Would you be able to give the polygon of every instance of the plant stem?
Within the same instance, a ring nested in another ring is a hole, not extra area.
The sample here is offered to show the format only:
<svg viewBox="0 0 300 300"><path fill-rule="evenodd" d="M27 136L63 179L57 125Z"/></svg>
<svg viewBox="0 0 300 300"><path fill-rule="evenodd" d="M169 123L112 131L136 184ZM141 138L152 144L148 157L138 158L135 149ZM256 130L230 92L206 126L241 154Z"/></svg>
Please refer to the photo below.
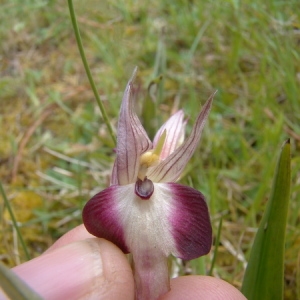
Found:
<svg viewBox="0 0 300 300"><path fill-rule="evenodd" d="M29 252L21 234L21 233L12 209L6 195L1 182L0 183L0 193L1 193L5 204L7 208L12 221L14 227L16 231L22 247L25 253L27 261L31 259Z"/></svg>
<svg viewBox="0 0 300 300"><path fill-rule="evenodd" d="M98 105L100 109L102 116L107 127L114 144L116 144L116 138L109 120L102 102L101 100L93 79L90 69L88 65L84 50L82 43L80 34L77 22L73 4L72 0L68 0L68 4L72 23L77 43L81 58L88 78L91 86Z"/></svg>

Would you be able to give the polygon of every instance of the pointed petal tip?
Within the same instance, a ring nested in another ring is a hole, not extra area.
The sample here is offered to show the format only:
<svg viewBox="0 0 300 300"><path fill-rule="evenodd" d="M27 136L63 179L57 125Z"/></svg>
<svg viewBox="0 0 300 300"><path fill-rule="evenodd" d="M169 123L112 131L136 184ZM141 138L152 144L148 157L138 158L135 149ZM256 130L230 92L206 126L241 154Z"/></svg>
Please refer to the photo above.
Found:
<svg viewBox="0 0 300 300"><path fill-rule="evenodd" d="M136 75L137 69L135 67L132 77L128 82L124 93L119 115L117 139L117 148L116 171L118 182L121 185L129 184L134 182L137 176L139 164L138 162L140 155L152 147L152 143L149 138L139 119L134 110L134 103L136 92L133 86L133 81Z"/></svg>
<svg viewBox="0 0 300 300"><path fill-rule="evenodd" d="M149 174L148 173L149 177L157 182L173 182L177 181L183 171L184 168L192 156L196 149L200 140L203 129L211 109L214 96L216 94L216 90L208 99L203 106L200 112L197 117L191 133L181 146L177 148L174 152L169 151L167 157L160 164L153 168ZM181 126L185 126L183 122L181 122Z"/></svg>
<svg viewBox="0 0 300 300"><path fill-rule="evenodd" d="M212 103L216 94L218 91L219 90L215 90L209 97L203 106L202 111L201 110L200 114L207 109L206 107L208 107L208 109L209 111L212 105Z"/></svg>
<svg viewBox="0 0 300 300"><path fill-rule="evenodd" d="M135 66L132 74L131 77L128 82L128 85L132 84L132 83L135 79L137 75L138 69L138 68L139 67Z"/></svg>
<svg viewBox="0 0 300 300"><path fill-rule="evenodd" d="M166 138L160 155L160 159L163 160L175 151L180 145L184 138L184 134L186 122L184 120L184 114L183 110L179 110L173 114L160 128L157 132L153 140L153 147L155 148L157 144L163 133L164 132L166 131Z"/></svg>

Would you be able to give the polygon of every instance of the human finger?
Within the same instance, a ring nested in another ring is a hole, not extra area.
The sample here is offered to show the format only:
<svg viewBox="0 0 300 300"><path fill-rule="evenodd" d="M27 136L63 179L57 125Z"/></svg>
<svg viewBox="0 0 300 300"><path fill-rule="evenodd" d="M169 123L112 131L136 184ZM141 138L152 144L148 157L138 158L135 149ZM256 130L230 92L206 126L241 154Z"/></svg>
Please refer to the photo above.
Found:
<svg viewBox="0 0 300 300"><path fill-rule="evenodd" d="M113 244L103 239L93 238L79 241L63 246L57 248L43 255L14 268L13 271L27 283L31 287L45 299L49 300L82 299L97 299L101 300L120 299L134 299L134 283L131 269L124 254Z"/></svg>
<svg viewBox="0 0 300 300"><path fill-rule="evenodd" d="M61 247L71 243L74 242L87 239L88 238L96 238L88 232L83 224L77 226L76 227L69 231L61 237L51 246L44 252L44 254L48 253Z"/></svg>
<svg viewBox="0 0 300 300"><path fill-rule="evenodd" d="M201 276L194 275L190 276L184 276L176 278L171 280L171 291L164 295L160 300L183 300L187 299L200 300L246 300L245 296L237 289L228 283L220 279L212 277L206 276Z"/></svg>

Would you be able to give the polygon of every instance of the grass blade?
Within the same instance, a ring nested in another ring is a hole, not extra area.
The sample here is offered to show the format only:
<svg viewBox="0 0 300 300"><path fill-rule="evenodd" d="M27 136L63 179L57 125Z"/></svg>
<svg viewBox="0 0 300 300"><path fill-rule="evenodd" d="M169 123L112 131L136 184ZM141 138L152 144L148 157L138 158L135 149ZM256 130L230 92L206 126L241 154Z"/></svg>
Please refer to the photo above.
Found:
<svg viewBox="0 0 300 300"><path fill-rule="evenodd" d="M298 256L297 266L296 277L296 289L297 299L300 299L300 253Z"/></svg>
<svg viewBox="0 0 300 300"><path fill-rule="evenodd" d="M213 257L211 264L211 266L210 270L208 274L209 276L213 276L213 271L215 264L218 252L218 250L220 239L222 227L223 217L221 217L218 227L217 235L216 238L215 243L215 247Z"/></svg>
<svg viewBox="0 0 300 300"><path fill-rule="evenodd" d="M291 169L290 164L290 143L288 139L283 146L276 169L271 196L269 200L256 236L254 242L245 274L242 287L242 292L249 300L272 299L283 299L284 281L284 257L285 233L290 192Z"/></svg>
<svg viewBox="0 0 300 300"><path fill-rule="evenodd" d="M35 292L24 282L16 275L10 270L6 267L0 261L0 285L3 290L9 298L9 299L20 300L42 300L42 297L41 297ZM1 293L0 296L1 298Z"/></svg>
<svg viewBox="0 0 300 300"><path fill-rule="evenodd" d="M81 58L88 78L91 86L98 105L100 109L102 116L107 127L110 135L114 143L115 145L116 143L116 138L109 120L104 107L101 100L95 84L87 61L82 43L80 34L77 22L73 4L72 0L68 0L68 4L72 23L77 43Z"/></svg>
<svg viewBox="0 0 300 300"><path fill-rule="evenodd" d="M12 209L6 195L1 182L0 183L0 193L2 196L5 204L7 208L12 221L14 227L16 231L21 244L25 254L27 260L30 260L30 255L28 250L21 233Z"/></svg>

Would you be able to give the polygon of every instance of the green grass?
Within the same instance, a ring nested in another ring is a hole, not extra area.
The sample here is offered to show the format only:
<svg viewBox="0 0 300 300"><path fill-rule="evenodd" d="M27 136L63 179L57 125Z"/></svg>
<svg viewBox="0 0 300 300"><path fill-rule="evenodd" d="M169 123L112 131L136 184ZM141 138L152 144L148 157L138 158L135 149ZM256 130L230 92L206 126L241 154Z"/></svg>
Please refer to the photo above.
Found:
<svg viewBox="0 0 300 300"><path fill-rule="evenodd" d="M296 275L299 270L298 255L300 244L299 160L300 142L300 51L300 1L169 1L109 1L76 1L74 5L88 62L97 88L111 123L115 128L122 94L134 67L139 66L138 80L144 91L138 104L146 126L152 133L178 106L183 108L189 118L188 131L201 106L211 93L217 89L214 105L199 148L187 168L181 181L202 191L208 198L215 236L222 216L223 224L213 273L240 288L254 236L271 190L271 184L280 147L286 138L291 137L292 161L292 182L286 241L285 268L285 299L296 299ZM3 1L0 12L0 177L31 256L38 256L61 235L81 222L81 209L90 196L108 185L111 167L114 159L113 145L88 82L76 44L66 1L15 1ZM0 211L1 260L11 266L27 259L15 236L11 221L2 201ZM142 108L148 85L161 74L164 78L159 83L154 111L158 114L150 117ZM192 270L210 269L211 256L191 263Z"/></svg>

